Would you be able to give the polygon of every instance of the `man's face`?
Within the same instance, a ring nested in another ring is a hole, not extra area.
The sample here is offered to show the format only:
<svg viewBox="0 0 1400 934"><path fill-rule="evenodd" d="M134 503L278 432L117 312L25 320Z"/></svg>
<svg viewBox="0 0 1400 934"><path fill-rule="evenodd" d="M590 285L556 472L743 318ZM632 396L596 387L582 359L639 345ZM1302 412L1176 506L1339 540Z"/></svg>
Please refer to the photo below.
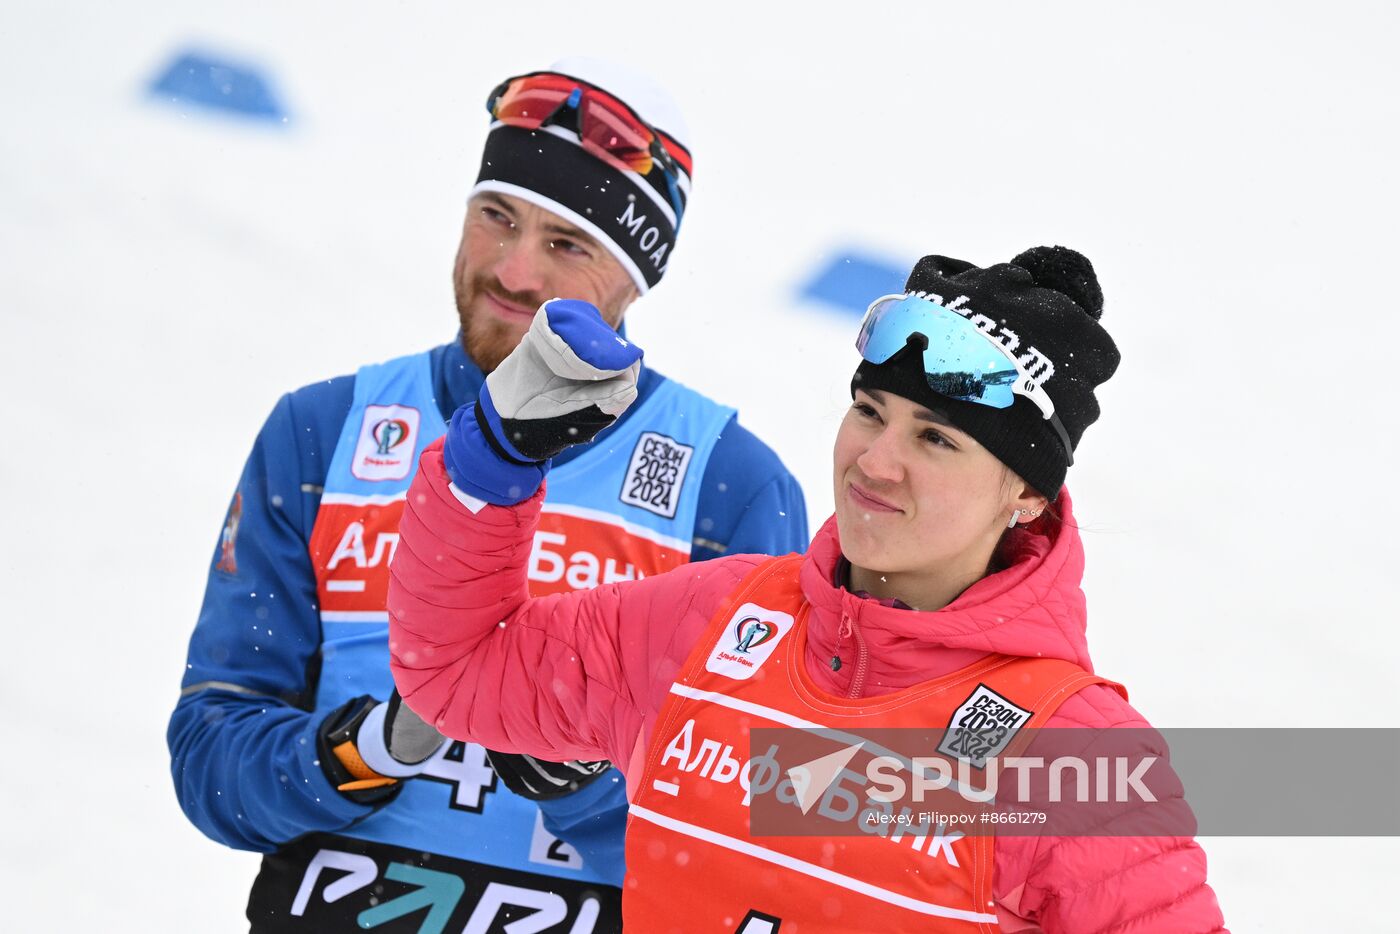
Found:
<svg viewBox="0 0 1400 934"><path fill-rule="evenodd" d="M607 322L617 327L628 304L638 296L634 283L610 252L590 236L549 211L510 195L488 192L471 198L454 267L454 289L466 353L489 374L518 344L540 304L554 298L582 299L596 305Z"/></svg>

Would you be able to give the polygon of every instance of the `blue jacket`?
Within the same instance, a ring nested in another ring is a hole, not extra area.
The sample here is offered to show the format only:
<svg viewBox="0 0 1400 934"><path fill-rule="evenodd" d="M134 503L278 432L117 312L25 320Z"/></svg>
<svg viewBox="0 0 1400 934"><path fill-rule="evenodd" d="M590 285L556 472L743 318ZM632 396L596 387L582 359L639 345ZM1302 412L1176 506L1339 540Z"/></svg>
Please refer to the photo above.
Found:
<svg viewBox="0 0 1400 934"><path fill-rule="evenodd" d="M374 810L343 797L328 782L317 760L318 718L310 712L315 694L320 636L315 579L307 548L329 462L351 404L354 376L345 376L306 386L281 398L259 434L238 485L237 570L233 574L219 568L220 548L215 547L202 609L190 643L181 696L168 727L174 785L184 813L208 837L235 848L268 852L307 833L341 831ZM809 538L801 489L774 453L735 420L723 432L703 477L692 561L730 553L782 553L805 550ZM615 865L615 878L621 879L623 789L620 783L596 782L579 793L542 804L547 828L576 846L595 866ZM474 399L484 378L456 340L431 351L433 378L439 407L446 420L458 406ZM643 399L666 378L643 368L638 391ZM565 463L578 449L561 454L556 463Z"/></svg>

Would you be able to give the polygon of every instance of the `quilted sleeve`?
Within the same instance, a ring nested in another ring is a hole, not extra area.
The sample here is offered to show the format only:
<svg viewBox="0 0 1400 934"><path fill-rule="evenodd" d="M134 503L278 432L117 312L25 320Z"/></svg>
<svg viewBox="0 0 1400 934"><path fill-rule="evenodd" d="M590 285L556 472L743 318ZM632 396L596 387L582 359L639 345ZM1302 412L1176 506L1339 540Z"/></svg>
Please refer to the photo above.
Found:
<svg viewBox="0 0 1400 934"><path fill-rule="evenodd" d="M1226 931L1216 896L1207 883L1206 853L1190 835L1109 836L1085 835L1055 837L1009 836L998 839L994 891L1000 912L1012 914L1006 929L1062 934L1212 934ZM1068 699L1046 723L1045 728L1082 728L1086 731L1120 728L1134 729L1132 744L1152 743L1149 723L1111 688L1095 684ZM1161 805L1155 805L1171 827L1192 823L1180 782L1164 763L1167 773L1152 783ZM1105 817L1097 828L1108 834L1124 828L1123 822L1142 818L1131 812L1120 811ZM1165 744L1148 750L1166 761ZM1114 744L1114 753L1123 754L1122 743Z"/></svg>

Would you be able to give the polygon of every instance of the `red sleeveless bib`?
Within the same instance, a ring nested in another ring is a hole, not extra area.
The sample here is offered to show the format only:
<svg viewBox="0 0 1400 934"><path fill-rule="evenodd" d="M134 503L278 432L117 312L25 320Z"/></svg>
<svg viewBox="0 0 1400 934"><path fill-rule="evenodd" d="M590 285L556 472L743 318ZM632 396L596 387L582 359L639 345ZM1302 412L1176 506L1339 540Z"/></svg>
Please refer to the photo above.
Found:
<svg viewBox="0 0 1400 934"><path fill-rule="evenodd" d="M624 917L626 929L655 934L674 932L738 932L754 934L873 931L980 932L998 929L992 898L993 836L892 830L838 836L754 836L750 831L752 789L758 769L749 761L751 728L800 727L856 733L885 728L927 728L985 711L1014 727L1038 726L1071 694L1092 683L1110 683L1064 660L991 655L960 671L880 697L841 700L812 684L803 665L808 610L798 583L800 555L767 561L747 577L715 615L683 667L658 718L635 789L628 826Z"/></svg>

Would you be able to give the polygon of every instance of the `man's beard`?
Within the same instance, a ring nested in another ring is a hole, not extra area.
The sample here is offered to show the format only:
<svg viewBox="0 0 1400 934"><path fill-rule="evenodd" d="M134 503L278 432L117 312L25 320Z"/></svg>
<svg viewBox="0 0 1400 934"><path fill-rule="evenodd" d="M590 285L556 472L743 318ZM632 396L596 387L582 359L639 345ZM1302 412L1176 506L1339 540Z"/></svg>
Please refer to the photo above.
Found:
<svg viewBox="0 0 1400 934"><path fill-rule="evenodd" d="M525 329L510 323L487 311L472 309L483 294L488 292L506 301L527 308L537 308L548 299L531 292L511 292L504 289L490 277L478 276L465 286L459 276L454 279L454 289L464 348L467 354L484 373L490 373L512 352L524 335Z"/></svg>

